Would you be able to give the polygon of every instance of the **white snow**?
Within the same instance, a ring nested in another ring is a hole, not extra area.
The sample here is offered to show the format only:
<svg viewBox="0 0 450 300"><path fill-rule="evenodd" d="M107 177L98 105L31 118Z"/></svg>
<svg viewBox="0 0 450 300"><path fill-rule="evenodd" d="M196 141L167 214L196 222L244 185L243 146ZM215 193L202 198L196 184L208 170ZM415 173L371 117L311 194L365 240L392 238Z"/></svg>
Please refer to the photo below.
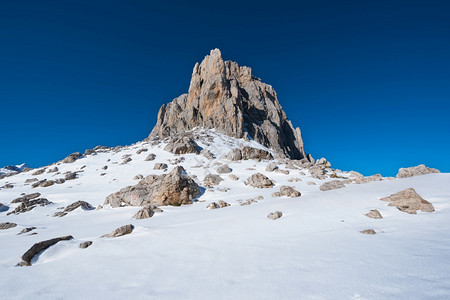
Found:
<svg viewBox="0 0 450 300"><path fill-rule="evenodd" d="M301 170L291 170L289 175L264 170L269 162L245 161L232 162L222 158L231 149L241 144L262 148L258 143L233 139L210 131L215 141L198 143L216 156L214 161L195 154L182 155L186 160L180 163L191 177L195 175L200 186L206 174L216 174L217 163L227 163L239 178L237 182L228 178L228 174L219 174L225 180L212 189L207 189L195 204L178 207L160 207L165 211L143 220L132 219L139 207L108 208L86 211L80 208L61 218L51 217L58 209L79 200L87 201L95 207L103 204L106 196L128 185L136 184L135 175L164 174L174 168L170 161L180 157L163 150L164 144L153 146L145 141L125 147L118 152L108 151L81 158L71 164L55 164L61 174L49 173L33 176L30 171L1 179L0 186L10 182L15 188L0 190L0 203L11 207L0 213L0 222L15 222L17 227L0 231L0 299L74 299L83 298L94 299L331 299L450 299L450 174L434 174L362 184L347 184L345 188L322 192L318 187L325 181L298 174ZM410 187L435 206L436 212L411 215L400 211L378 199ZM9 203L23 193L39 192L54 204L17 215L5 215L17 206ZM35 257L31 267L15 267L23 253L36 242L71 234L75 240L60 242ZM44 188L33 188L24 181L29 178L48 179L63 178L66 171L79 171L85 166L77 179ZM244 185L245 180L255 172L261 172L277 183L273 189L257 189ZM116 238L99 238L126 223L136 226L132 234ZM293 186L303 194L300 198L271 197L283 185ZM207 211L206 205L219 200L231 203L230 207ZM372 209L379 209L384 219L374 220L363 215ZM262 195L264 199L246 206L240 206L239 201ZM37 235L18 234L23 228L36 226ZM284 214L279 220L269 220L266 215L277 210ZM169 170L152 170L156 162L169 164ZM88 249L79 249L79 243L90 240L94 242ZM377 231L376 235L364 235L359 231L371 228ZM124 154L131 154L132 162L122 165ZM157 154L156 161L144 161L149 153ZM302 178L301 182L287 182L292 177ZM140 148L148 148L148 152L136 153ZM307 185L306 181L314 181L318 185ZM229 192L220 192L221 188L229 188Z"/></svg>

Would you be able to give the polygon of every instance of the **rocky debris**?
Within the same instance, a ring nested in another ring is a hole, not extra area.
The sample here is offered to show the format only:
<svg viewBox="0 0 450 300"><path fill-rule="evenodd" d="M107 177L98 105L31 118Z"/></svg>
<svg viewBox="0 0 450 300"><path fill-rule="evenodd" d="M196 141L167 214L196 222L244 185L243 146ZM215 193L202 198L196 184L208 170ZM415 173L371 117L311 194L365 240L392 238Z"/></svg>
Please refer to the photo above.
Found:
<svg viewBox="0 0 450 300"><path fill-rule="evenodd" d="M276 163L274 162L269 163L266 167L265 170L265 171L270 172L272 172L276 170L277 168L278 170L278 167Z"/></svg>
<svg viewBox="0 0 450 300"><path fill-rule="evenodd" d="M56 179L53 181L57 184L61 184L65 183L65 179L61 178L57 178L59 179Z"/></svg>
<svg viewBox="0 0 450 300"><path fill-rule="evenodd" d="M93 242L91 241L87 241L79 244L81 245L79 246L82 250L83 249L87 248L93 244Z"/></svg>
<svg viewBox="0 0 450 300"><path fill-rule="evenodd" d="M205 149L201 150L200 154L204 156L205 158L209 159L213 159L215 158L213 154L208 149Z"/></svg>
<svg viewBox="0 0 450 300"><path fill-rule="evenodd" d="M227 154L226 158L233 161L244 160L249 160L251 159L259 161L264 160L272 160L273 158L272 154L268 151L247 146L243 146L243 147L233 149Z"/></svg>
<svg viewBox="0 0 450 300"><path fill-rule="evenodd" d="M294 129L278 101L276 93L271 86L263 83L251 74L251 69L247 67L239 67L237 63L229 61L223 61L220 51L216 48L205 58L201 64L196 64L193 71L188 94L184 94L175 99L171 103L162 106L158 114L157 123L149 137L164 138L185 132L198 127L213 129L232 137L241 138L250 137L257 142L285 156L299 159L305 157L300 129Z"/></svg>
<svg viewBox="0 0 450 300"><path fill-rule="evenodd" d="M108 166L106 165L102 167L103 170L107 170L108 168Z"/></svg>
<svg viewBox="0 0 450 300"><path fill-rule="evenodd" d="M31 262L35 255L45 250L59 242L62 241L72 240L74 238L73 237L69 235L70 236L65 236L43 241L36 243L27 251L22 255L22 262L17 265L19 266L31 266Z"/></svg>
<svg viewBox="0 0 450 300"><path fill-rule="evenodd" d="M223 165L219 167L216 170L216 172L220 174L224 174L231 173L232 171L232 169L227 165Z"/></svg>
<svg viewBox="0 0 450 300"><path fill-rule="evenodd" d="M46 168L43 168L39 169L32 173L33 176L35 176L43 174L46 170Z"/></svg>
<svg viewBox="0 0 450 300"><path fill-rule="evenodd" d="M30 178L25 180L25 184L32 183L38 181L38 179L36 178Z"/></svg>
<svg viewBox="0 0 450 300"><path fill-rule="evenodd" d="M377 181L382 181L383 179L384 178L380 175L382 174L377 174L366 177L356 172L352 171L351 170L350 179L347 179L346 182L351 183L362 184ZM337 175L336 177L333 178L337 178Z"/></svg>
<svg viewBox="0 0 450 300"><path fill-rule="evenodd" d="M325 191L342 188L346 186L345 185L342 181L338 180L334 180L332 181L326 182L321 185L320 188L321 191Z"/></svg>
<svg viewBox="0 0 450 300"><path fill-rule="evenodd" d="M258 202L257 199L251 198L244 201L240 200L237 201L240 202L240 206L244 206L249 205L253 203L257 203Z"/></svg>
<svg viewBox="0 0 450 300"><path fill-rule="evenodd" d="M155 170L164 170L168 169L168 165L165 163L156 163L153 168Z"/></svg>
<svg viewBox="0 0 450 300"><path fill-rule="evenodd" d="M116 229L110 233L102 236L100 237L118 237L132 233L133 229L134 231L134 227L132 224L128 224L120 227Z"/></svg>
<svg viewBox="0 0 450 300"><path fill-rule="evenodd" d="M366 229L359 232L363 234L367 234L371 235L376 234L376 231L372 229Z"/></svg>
<svg viewBox="0 0 450 300"><path fill-rule="evenodd" d="M364 215L370 218L377 219L381 219L383 218L381 214L377 209L372 209L374 210L371 210L367 213Z"/></svg>
<svg viewBox="0 0 450 300"><path fill-rule="evenodd" d="M16 227L18 225L15 223L6 222L4 223L0 223L0 230L4 230Z"/></svg>
<svg viewBox="0 0 450 300"><path fill-rule="evenodd" d="M14 211L8 213L7 215L24 213L30 211L39 205L40 206L45 206L53 203L44 198L36 198L40 196L40 193L32 193L34 194L29 194L16 199L11 202L12 203L20 203L20 205L15 208Z"/></svg>
<svg viewBox="0 0 450 300"><path fill-rule="evenodd" d="M176 138L172 139L165 147L164 150L170 152L174 154L183 154L192 153L199 154L201 150L200 148L194 140L190 137L184 136L185 137Z"/></svg>
<svg viewBox="0 0 450 300"><path fill-rule="evenodd" d="M289 175L290 173L288 170L276 169L275 168L274 172L279 173L286 175Z"/></svg>
<svg viewBox="0 0 450 300"><path fill-rule="evenodd" d="M277 211L276 212L270 213L266 216L270 219L275 220L281 218L283 214L281 213L283 212Z"/></svg>
<svg viewBox="0 0 450 300"><path fill-rule="evenodd" d="M311 181L306 182L307 185L316 185L316 183Z"/></svg>
<svg viewBox="0 0 450 300"><path fill-rule="evenodd" d="M86 149L83 155L86 156L91 155L95 155L96 153L97 152L93 149Z"/></svg>
<svg viewBox="0 0 450 300"><path fill-rule="evenodd" d="M397 207L399 210L411 214L416 214L418 209L424 212L434 212L435 210L432 204L423 198L412 188L406 189L391 195L387 197L381 198L382 201L387 201L391 202L387 205Z"/></svg>
<svg viewBox="0 0 450 300"><path fill-rule="evenodd" d="M440 171L436 169L427 167L423 164L414 167L404 168L400 168L396 176L396 178L405 178L415 176L428 174L435 173L440 173Z"/></svg>
<svg viewBox="0 0 450 300"><path fill-rule="evenodd" d="M132 217L135 219L142 219L151 218L154 214L155 212L149 207L145 207L141 209Z"/></svg>
<svg viewBox="0 0 450 300"><path fill-rule="evenodd" d="M77 178L77 173L75 172L70 172L70 171L66 173L65 176L65 180L73 180Z"/></svg>
<svg viewBox="0 0 450 300"><path fill-rule="evenodd" d="M12 184L5 184L5 185L1 187L4 189L11 189L15 186Z"/></svg>
<svg viewBox="0 0 450 300"><path fill-rule="evenodd" d="M331 167L331 163L326 160L326 159L322 157L323 158L321 158L315 162L315 165L321 165L326 168L330 168Z"/></svg>
<svg viewBox="0 0 450 300"><path fill-rule="evenodd" d="M231 174L230 173L229 178L234 181L240 180L239 179L239 177L235 176L237 175Z"/></svg>
<svg viewBox="0 0 450 300"><path fill-rule="evenodd" d="M140 180L144 178L142 174L139 174L135 176L134 175L133 180Z"/></svg>
<svg viewBox="0 0 450 300"><path fill-rule="evenodd" d="M321 165L314 165L316 166L312 166L309 170L311 177L316 178L314 179L319 179L321 180L326 179L325 170L323 166Z"/></svg>
<svg viewBox="0 0 450 300"><path fill-rule="evenodd" d="M288 182L300 182L303 180L301 178L296 177L288 179Z"/></svg>
<svg viewBox="0 0 450 300"><path fill-rule="evenodd" d="M55 173L59 171L58 167L55 166L55 167L48 170L47 173Z"/></svg>
<svg viewBox="0 0 450 300"><path fill-rule="evenodd" d="M54 181L52 180L47 180L43 181L43 182L39 184L39 187L48 187L53 185L54 183Z"/></svg>
<svg viewBox="0 0 450 300"><path fill-rule="evenodd" d="M126 164L132 161L133 160L129 157L126 157L122 162L121 164L124 165L122 164Z"/></svg>
<svg viewBox="0 0 450 300"><path fill-rule="evenodd" d="M82 157L82 154L80 152L77 152L73 153L69 155L61 161L64 163L71 163L75 162L78 158Z"/></svg>
<svg viewBox="0 0 450 300"><path fill-rule="evenodd" d="M146 158L145 161L151 161L155 160L156 156L154 153L150 153Z"/></svg>
<svg viewBox="0 0 450 300"><path fill-rule="evenodd" d="M93 210L94 208L92 205L87 202L83 201L76 201L65 208L63 211L57 212L52 216L55 217L62 217L66 215L70 212L80 207L84 210Z"/></svg>
<svg viewBox="0 0 450 300"><path fill-rule="evenodd" d="M301 195L301 193L294 188L289 186L281 186L279 192L275 192L272 196L277 197L284 196L293 198L296 197L300 197Z"/></svg>
<svg viewBox="0 0 450 300"><path fill-rule="evenodd" d="M214 174L207 174L209 175L205 176L204 183L204 185L208 186L212 186L220 184L220 183L223 179L218 175Z"/></svg>
<svg viewBox="0 0 450 300"><path fill-rule="evenodd" d="M107 197L104 204L113 207L117 207L126 205L137 206L144 206L149 204L162 205L174 205L191 204L193 199L200 195L201 191L199 186L195 182L194 180L187 175L183 167L177 165L170 173L161 175L149 175L134 186L129 186L124 188L119 191L112 194Z"/></svg>
<svg viewBox="0 0 450 300"><path fill-rule="evenodd" d="M20 232L17 234L19 235L30 232L31 231L37 228L35 227L29 227L25 228Z"/></svg>
<svg viewBox="0 0 450 300"><path fill-rule="evenodd" d="M231 206L230 204L222 200L219 200L217 203L215 202L210 203L206 208L207 209L215 209L222 208L226 207Z"/></svg>
<svg viewBox="0 0 450 300"><path fill-rule="evenodd" d="M149 150L146 148L142 148L138 150L137 149L136 154L141 154L142 152L146 152Z"/></svg>
<svg viewBox="0 0 450 300"><path fill-rule="evenodd" d="M9 207L1 203L0 204L0 212L3 212L8 210L9 208Z"/></svg>
<svg viewBox="0 0 450 300"><path fill-rule="evenodd" d="M254 174L247 179L246 184L255 188L270 188L274 186L274 182L264 175L260 173L255 173L257 174Z"/></svg>

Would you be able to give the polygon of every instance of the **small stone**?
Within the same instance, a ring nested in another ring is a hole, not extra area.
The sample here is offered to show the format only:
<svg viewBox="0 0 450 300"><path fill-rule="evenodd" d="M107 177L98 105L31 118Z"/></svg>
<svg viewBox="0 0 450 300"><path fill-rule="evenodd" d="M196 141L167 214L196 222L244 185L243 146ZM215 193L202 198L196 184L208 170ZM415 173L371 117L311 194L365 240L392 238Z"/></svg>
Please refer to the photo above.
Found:
<svg viewBox="0 0 450 300"><path fill-rule="evenodd" d="M149 150L146 148L142 148L138 150L137 149L136 154L141 154L142 152L146 152Z"/></svg>
<svg viewBox="0 0 450 300"><path fill-rule="evenodd" d="M28 228L24 228L20 233L19 231L18 235L22 234L27 233L37 228L35 227L26 227Z"/></svg>
<svg viewBox="0 0 450 300"><path fill-rule="evenodd" d="M275 220L281 218L283 214L281 213L283 212L277 211L276 212L270 213L266 216L270 219Z"/></svg>
<svg viewBox="0 0 450 300"><path fill-rule="evenodd" d="M222 208L230 206L230 204L222 200L219 200L217 203L215 202L210 203L206 208L209 209L215 209Z"/></svg>
<svg viewBox="0 0 450 300"><path fill-rule="evenodd" d="M232 169L227 165L223 165L216 169L216 171L217 173L222 174L231 173L232 171Z"/></svg>
<svg viewBox="0 0 450 300"><path fill-rule="evenodd" d="M126 158L125 158L121 164L126 164L132 161L133 160L129 157L128 157Z"/></svg>
<svg viewBox="0 0 450 300"><path fill-rule="evenodd" d="M145 207L141 209L132 217L135 219L143 219L150 218L154 215L154 211L149 207Z"/></svg>
<svg viewBox="0 0 450 300"><path fill-rule="evenodd" d="M254 174L248 178L246 184L255 188L270 188L274 186L274 182L264 175L260 173L255 173L257 174Z"/></svg>
<svg viewBox="0 0 450 300"><path fill-rule="evenodd" d="M73 153L69 155L64 159L61 161L64 163L72 163L76 161L76 160L82 156L83 155L79 152L74 152L76 153Z"/></svg>
<svg viewBox="0 0 450 300"><path fill-rule="evenodd" d="M38 181L38 179L36 178L29 178L31 179L27 179L25 180L25 184L30 183L32 183Z"/></svg>
<svg viewBox="0 0 450 300"><path fill-rule="evenodd" d="M342 181L338 180L332 180L334 181L329 181L324 183L320 186L320 190L322 191L326 191L330 190L337 189L345 187L345 185Z"/></svg>
<svg viewBox="0 0 450 300"><path fill-rule="evenodd" d="M155 170L163 170L168 169L168 165L165 163L156 163L153 168Z"/></svg>
<svg viewBox="0 0 450 300"><path fill-rule="evenodd" d="M128 224L120 227L108 234L101 236L102 237L118 237L132 233L133 229L134 231L134 227L132 224Z"/></svg>
<svg viewBox="0 0 450 300"><path fill-rule="evenodd" d="M5 230L16 227L18 225L15 223L6 222L4 223L0 223L0 230Z"/></svg>
<svg viewBox="0 0 450 300"><path fill-rule="evenodd" d="M383 218L381 214L377 209L372 209L374 210L369 210L371 211L367 213L364 215L370 218L377 219L381 219Z"/></svg>
<svg viewBox="0 0 450 300"><path fill-rule="evenodd" d="M266 167L265 170L265 171L270 172L272 172L278 168L277 164L274 162L269 163Z"/></svg>
<svg viewBox="0 0 450 300"><path fill-rule="evenodd" d="M230 179L235 181L239 180L239 177L235 176L237 175L231 174L229 176Z"/></svg>
<svg viewBox="0 0 450 300"><path fill-rule="evenodd" d="M91 241L87 241L79 244L81 245L79 247L83 249L87 248L91 245L92 245L93 242Z"/></svg>
<svg viewBox="0 0 450 300"><path fill-rule="evenodd" d="M360 231L362 234L369 234L371 235L376 234L376 231L372 229L367 229Z"/></svg>
<svg viewBox="0 0 450 300"><path fill-rule="evenodd" d="M73 172L67 172L65 175L65 180L73 180L77 178L77 173Z"/></svg>
<svg viewBox="0 0 450 300"><path fill-rule="evenodd" d="M145 161L151 161L155 160L156 156L154 153L150 153L146 158Z"/></svg>
<svg viewBox="0 0 450 300"><path fill-rule="evenodd" d="M307 185L316 185L316 183L311 181L306 182Z"/></svg>
<svg viewBox="0 0 450 300"><path fill-rule="evenodd" d="M205 177L204 181L204 185L209 186L218 185L223 180L219 175L213 174L209 174Z"/></svg>
<svg viewBox="0 0 450 300"><path fill-rule="evenodd" d="M133 180L139 180L144 178L142 174L137 174L139 175L134 176Z"/></svg>

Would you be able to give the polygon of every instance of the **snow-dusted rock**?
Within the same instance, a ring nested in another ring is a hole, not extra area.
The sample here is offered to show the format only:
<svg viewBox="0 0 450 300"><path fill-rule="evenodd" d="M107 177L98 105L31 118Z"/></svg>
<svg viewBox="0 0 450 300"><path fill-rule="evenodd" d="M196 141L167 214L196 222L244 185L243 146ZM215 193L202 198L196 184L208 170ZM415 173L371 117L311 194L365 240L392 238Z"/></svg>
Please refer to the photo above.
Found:
<svg viewBox="0 0 450 300"><path fill-rule="evenodd" d="M16 227L17 225L16 223L6 222L4 223L0 223L0 230L4 230Z"/></svg>
<svg viewBox="0 0 450 300"><path fill-rule="evenodd" d="M87 248L93 244L93 242L91 241L85 241L87 242L80 243L80 246L79 247L83 249Z"/></svg>
<svg viewBox="0 0 450 300"><path fill-rule="evenodd" d="M204 183L204 185L209 186L218 185L223 180L219 175L215 174L207 174L209 175L205 176Z"/></svg>
<svg viewBox="0 0 450 300"><path fill-rule="evenodd" d="M222 200L219 200L217 203L215 202L210 203L206 208L209 209L215 209L222 208L230 206L230 204Z"/></svg>
<svg viewBox="0 0 450 300"><path fill-rule="evenodd" d="M135 219L142 219L151 218L154 214L155 212L149 207L145 207L136 212L136 214L132 217Z"/></svg>
<svg viewBox="0 0 450 300"><path fill-rule="evenodd" d="M274 182L271 180L266 176L260 173L255 173L257 174L254 174L247 179L246 184L255 188L270 188L274 186Z"/></svg>
<svg viewBox="0 0 450 300"><path fill-rule="evenodd" d="M360 231L362 234L366 234L371 235L376 234L376 231L372 229L367 229Z"/></svg>
<svg viewBox="0 0 450 300"><path fill-rule="evenodd" d="M17 265L19 266L31 266L31 262L35 255L47 249L52 246L61 241L65 241L73 239L73 237L69 235L70 236L65 236L52 239L43 241L36 243L27 251L22 255L22 262Z"/></svg>
<svg viewBox="0 0 450 300"><path fill-rule="evenodd" d="M396 176L398 178L405 178L419 175L423 175L433 173L440 173L440 171L436 169L427 167L423 164L414 167L404 168L400 168Z"/></svg>
<svg viewBox="0 0 450 300"><path fill-rule="evenodd" d="M342 188L346 186L345 185L342 181L338 180L332 180L334 181L329 181L324 183L320 186L320 190L322 191L326 191L334 189Z"/></svg>
<svg viewBox="0 0 450 300"><path fill-rule="evenodd" d="M377 219L381 219L383 218L381 214L377 209L372 209L374 210L371 210L367 213L364 215L370 218Z"/></svg>
<svg viewBox="0 0 450 300"><path fill-rule="evenodd" d="M77 152L73 153L69 155L61 161L63 162L61 163L72 163L74 162L81 157L82 157L82 154L80 152Z"/></svg>
<svg viewBox="0 0 450 300"><path fill-rule="evenodd" d="M268 164L265 169L266 172L272 172L278 168L277 164L274 162L272 162Z"/></svg>
<svg viewBox="0 0 450 300"><path fill-rule="evenodd" d="M151 161L155 160L156 156L154 153L150 153L146 158L145 161Z"/></svg>
<svg viewBox="0 0 450 300"><path fill-rule="evenodd" d="M132 224L128 224L120 227L116 229L110 233L102 236L103 237L118 237L132 233L133 229L134 231L134 227Z"/></svg>
<svg viewBox="0 0 450 300"><path fill-rule="evenodd" d="M250 160L250 159L259 161L264 160L272 160L273 158L272 154L268 151L247 146L241 146L243 147L233 149L227 154L226 158L233 161L244 160Z"/></svg>
<svg viewBox="0 0 450 300"><path fill-rule="evenodd" d="M281 213L283 212L277 211L276 212L270 213L266 216L270 219L275 220L281 218L283 214Z"/></svg>
<svg viewBox="0 0 450 300"><path fill-rule="evenodd" d="M153 168L155 170L163 170L168 169L168 165L165 163L156 163Z"/></svg>
<svg viewBox="0 0 450 300"><path fill-rule="evenodd" d="M421 197L413 188L409 188L391 195L387 197L381 198L382 201L387 201L391 202L387 205L397 207L399 210L411 214L416 214L418 209L424 212L435 212L433 205L429 202Z"/></svg>
<svg viewBox="0 0 450 300"><path fill-rule="evenodd" d="M55 217L62 217L66 215L70 212L80 207L84 210L93 210L94 208L92 205L87 202L83 201L77 201L67 206L63 211L57 212L52 216Z"/></svg>
<svg viewBox="0 0 450 300"><path fill-rule="evenodd" d="M224 174L231 173L232 171L232 169L227 165L223 165L219 167L216 170L216 172L220 174Z"/></svg>
<svg viewBox="0 0 450 300"><path fill-rule="evenodd" d="M165 150L174 154L183 154L192 153L199 154L201 150L197 143L190 137L184 136L185 137L176 138L172 139L165 147L164 150Z"/></svg>

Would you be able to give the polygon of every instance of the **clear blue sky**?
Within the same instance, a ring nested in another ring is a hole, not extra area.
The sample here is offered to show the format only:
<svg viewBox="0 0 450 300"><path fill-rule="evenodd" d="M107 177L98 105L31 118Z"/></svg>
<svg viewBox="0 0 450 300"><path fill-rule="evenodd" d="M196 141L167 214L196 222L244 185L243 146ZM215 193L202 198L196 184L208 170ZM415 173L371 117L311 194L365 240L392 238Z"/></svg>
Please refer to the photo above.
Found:
<svg viewBox="0 0 450 300"><path fill-rule="evenodd" d="M146 137L154 126L159 107L187 91L193 66L214 48L220 48L224 58L252 67L254 74L276 89L280 102L295 126L302 128L306 151L317 158L324 156L337 168L371 174L395 175L398 168L423 163L450 173L450 1L275 1L271 4L258 1L112 1L36 1L2 0L0 4L0 75L1 123L0 166L25 162L34 167L50 164L75 151L82 151L100 144L110 146L130 144Z"/></svg>

